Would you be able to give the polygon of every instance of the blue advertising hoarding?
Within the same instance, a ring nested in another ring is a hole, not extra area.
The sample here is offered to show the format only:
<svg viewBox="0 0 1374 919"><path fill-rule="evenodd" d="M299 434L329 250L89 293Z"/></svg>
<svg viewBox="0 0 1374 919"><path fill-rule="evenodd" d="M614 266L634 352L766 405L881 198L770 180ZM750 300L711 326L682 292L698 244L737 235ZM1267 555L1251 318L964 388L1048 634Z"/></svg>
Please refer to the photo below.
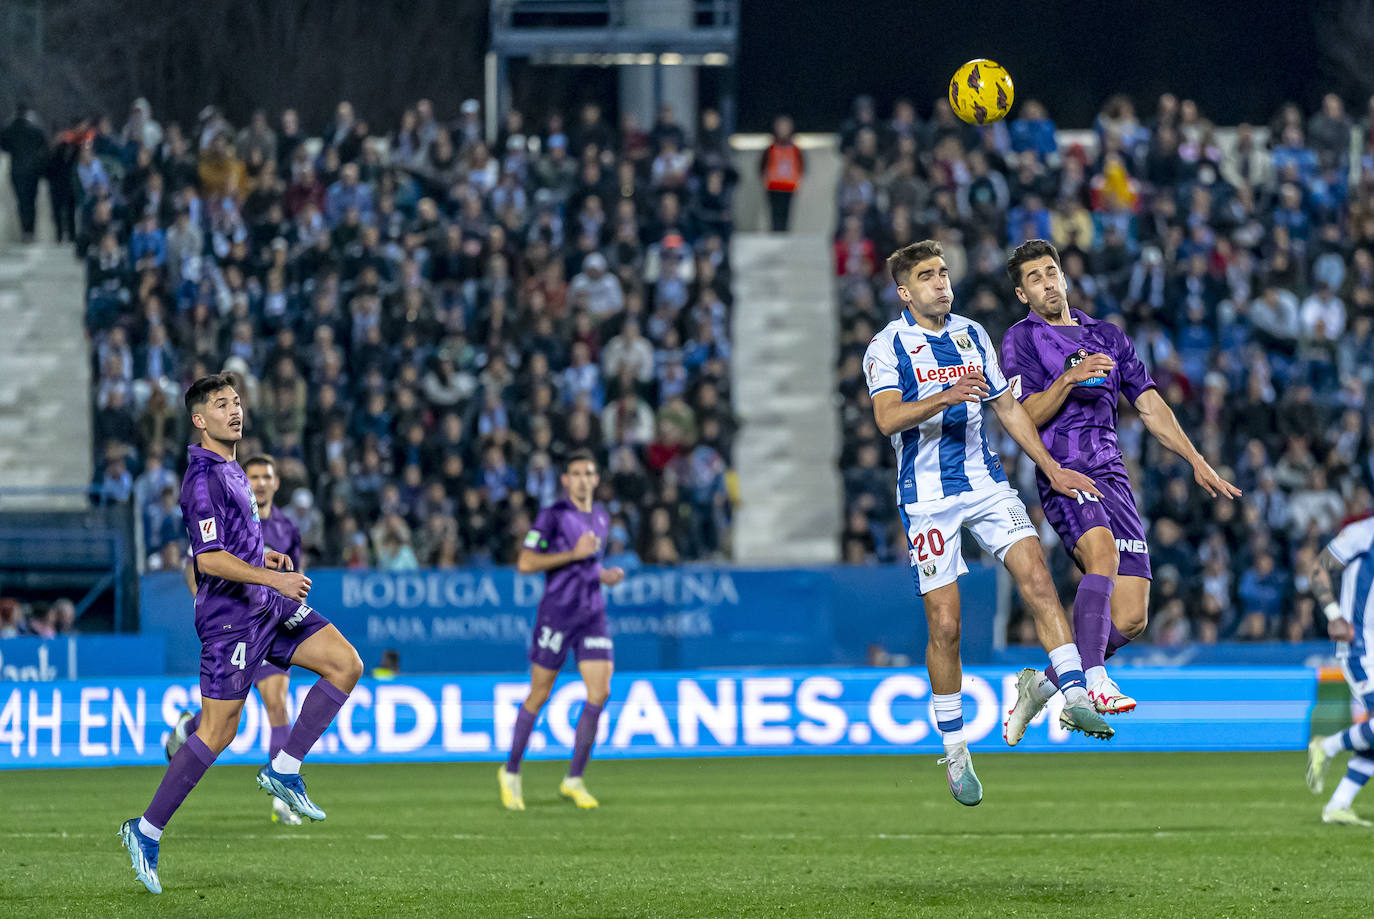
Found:
<svg viewBox="0 0 1374 919"><path fill-rule="evenodd" d="M160 632L134 635L64 635L49 639L27 636L0 639L0 682L17 682L71 680L88 677L131 676L146 676L165 673L165 642Z"/></svg>
<svg viewBox="0 0 1374 919"><path fill-rule="evenodd" d="M868 643L922 660L927 636L923 608L914 593L910 570L905 564L867 567L843 566L800 569L749 569L709 566L642 569L608 592L608 608L618 666L636 670L708 667L863 664ZM384 649L397 649L407 673L497 672L523 669L543 579L502 568L397 572L312 569L310 602L354 643L367 666L376 666ZM141 586L141 630L162 635L167 643L167 673L197 673L200 647L194 630L191 598L178 574L144 576ZM976 566L962 580L964 661L991 662L996 601L996 572L992 567Z"/></svg>
<svg viewBox="0 0 1374 919"><path fill-rule="evenodd" d="M869 668L767 668L617 674L598 740L597 758L625 758L819 754L942 753L924 671ZM1301 749L1306 745L1318 678L1306 668L1133 670L1129 689L1142 703L1135 713L1114 719L1118 736L1105 745L1060 730L1055 702L1033 723L1018 750L1038 752L1068 750L1177 751ZM499 761L508 747L518 708L529 687L522 674L407 677L391 681L363 680L311 754L315 762ZM165 738L181 710L199 705L195 679L156 678L0 684L0 768L162 764ZM1014 701L1016 670L968 669L964 679L965 732L974 751L1002 750L1001 717ZM544 709L531 740L530 755L538 760L568 757L585 689L576 679L561 682ZM269 729L256 694L249 696L238 737L218 760L227 763L260 763L266 756ZM298 707L311 682L293 684L293 705Z"/></svg>

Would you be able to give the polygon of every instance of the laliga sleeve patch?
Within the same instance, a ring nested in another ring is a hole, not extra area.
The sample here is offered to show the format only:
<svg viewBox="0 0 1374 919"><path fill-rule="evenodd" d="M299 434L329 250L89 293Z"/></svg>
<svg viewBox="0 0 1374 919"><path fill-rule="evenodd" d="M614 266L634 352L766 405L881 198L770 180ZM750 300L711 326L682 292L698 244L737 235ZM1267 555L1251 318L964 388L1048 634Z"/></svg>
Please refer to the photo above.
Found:
<svg viewBox="0 0 1374 919"><path fill-rule="evenodd" d="M1008 382L1014 397L1019 401L1022 397L1022 375L1018 374L1011 378Z"/></svg>
<svg viewBox="0 0 1374 919"><path fill-rule="evenodd" d="M540 546L542 539L542 535L539 531L531 530L527 535L524 542L525 548L535 549Z"/></svg>
<svg viewBox="0 0 1374 919"><path fill-rule="evenodd" d="M198 522L198 529L203 543L208 543L217 541L217 529L216 518L211 517L203 519Z"/></svg>

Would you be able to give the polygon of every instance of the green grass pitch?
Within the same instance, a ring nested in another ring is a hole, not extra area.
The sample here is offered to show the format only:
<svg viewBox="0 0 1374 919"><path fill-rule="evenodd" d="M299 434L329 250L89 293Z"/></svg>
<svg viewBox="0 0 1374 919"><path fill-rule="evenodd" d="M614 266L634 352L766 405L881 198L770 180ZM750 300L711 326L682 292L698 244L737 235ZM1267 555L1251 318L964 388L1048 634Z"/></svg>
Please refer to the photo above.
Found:
<svg viewBox="0 0 1374 919"><path fill-rule="evenodd" d="M530 762L525 769L526 812L510 814L499 807L494 764L306 766L312 795L331 815L326 822L292 829L269 824L267 796L255 789L250 767L214 767L167 829L161 856L162 897L150 895L136 882L115 832L121 820L141 811L161 774L156 768L0 773L0 915L22 917L389 917L393 916L592 917L1161 917L1170 918L1364 915L1372 831L1321 825L1321 799L1306 792L1301 754L1086 754L979 754L974 760L987 792L982 806L967 810L951 800L935 757L777 758L595 762L587 783L603 802L599 811L579 812L555 793L564 763ZM1344 768L1337 762L1328 776L1328 791Z"/></svg>

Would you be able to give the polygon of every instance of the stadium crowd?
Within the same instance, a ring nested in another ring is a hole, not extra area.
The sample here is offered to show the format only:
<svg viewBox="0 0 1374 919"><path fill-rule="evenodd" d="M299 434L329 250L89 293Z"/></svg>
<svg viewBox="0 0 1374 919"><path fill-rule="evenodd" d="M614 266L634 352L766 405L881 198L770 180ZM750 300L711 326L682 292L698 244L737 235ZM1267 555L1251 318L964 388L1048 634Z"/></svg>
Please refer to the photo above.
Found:
<svg viewBox="0 0 1374 919"><path fill-rule="evenodd" d="M278 460L280 508L300 526L309 563L390 569L511 562L537 511L558 495L561 455L588 447L602 460L602 498L613 513L608 554L613 565L668 564L728 554L731 512L729 462L734 423L728 386L732 176L718 114L707 109L691 131L665 105L648 131L629 117L612 126L594 103L534 126L512 110L494 147L485 143L480 105L469 99L452 122L421 99L384 135L346 102L313 134L292 110L234 125L212 105L192 125L158 122L146 100L136 101L122 127L106 117L87 120L60 134L46 155L60 236L72 239L88 270L86 321L92 346L97 483L103 500L135 502L153 567L179 567L184 539L177 493L190 435L180 394L194 378L225 368L239 375L247 419L241 457L265 450Z"/></svg>
<svg viewBox="0 0 1374 919"><path fill-rule="evenodd" d="M858 98L842 134L843 163L834 253L843 324L839 371L844 399L845 558L852 563L903 559L906 543L892 508L894 452L875 426L860 363L869 340L901 308L883 260L898 247L929 236L941 241L955 288L955 310L981 322L996 341L1025 314L1003 269L1009 249L1031 237L1049 238L1061 254L1072 309L1123 325L1185 429L1211 464L1245 491L1240 502L1214 501L1192 483L1191 468L1149 436L1132 410L1123 406L1120 437L1140 508L1147 520L1154 577L1148 638L1163 645L1233 638L1299 640L1324 635L1324 617L1314 615L1307 574L1319 551L1343 522L1371 513L1374 341L1374 98L1363 118L1349 115L1340 97L1329 94L1311 116L1289 103L1265 126L1217 130L1194 103L1165 94L1149 116L1139 118L1130 99L1114 96L1101 110L1090 142L1061 145L1049 110L1035 99L1020 103L1009 121L978 129L958 122L942 99L923 120L910 100L898 100L884 120L869 97ZM1037 523L1058 583L1070 603L1077 572L1039 510L1031 466L1008 437L996 443ZM1029 617L1019 616L1010 627L1011 642L1035 643Z"/></svg>

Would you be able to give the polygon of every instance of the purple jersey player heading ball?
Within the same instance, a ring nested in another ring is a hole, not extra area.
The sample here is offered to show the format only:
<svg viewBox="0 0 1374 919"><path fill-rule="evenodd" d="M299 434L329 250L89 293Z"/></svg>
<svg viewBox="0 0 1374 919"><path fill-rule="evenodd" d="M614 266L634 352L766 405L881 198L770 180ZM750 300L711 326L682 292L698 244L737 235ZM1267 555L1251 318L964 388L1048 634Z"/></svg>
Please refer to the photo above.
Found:
<svg viewBox="0 0 1374 919"><path fill-rule="evenodd" d="M339 631L305 603L311 586L309 578L294 570L290 557L264 547L259 508L244 471L235 461L245 416L232 375L218 374L196 380L185 395L186 407L200 442L188 447L189 461L182 488L182 506L197 577L195 626L201 641L201 723L171 758L166 773L144 815L123 823L119 831L139 881L152 893L162 892L157 868L161 836L168 821L217 757L236 735L243 705L259 663L266 660L281 667L299 665L321 676L302 702L297 719L281 750L257 773L257 785L282 801L298 815L324 820L325 814L309 797L299 771L302 760L328 727L362 674L361 659Z"/></svg>
<svg viewBox="0 0 1374 919"><path fill-rule="evenodd" d="M1197 483L1214 497L1236 498L1241 491L1220 477L1187 437L1123 331L1068 307L1067 284L1054 246L1035 238L1017 248L1006 266L1019 300L1030 308L1027 317L1010 328L1002 343L1003 368L1014 393L1039 428L1043 444L1063 466L1091 476L1101 493L1101 499L1081 492L1075 499L1053 491L1041 474L1037 480L1043 512L1084 574L1074 604L1074 632L1093 701L1101 713L1126 713L1136 706L1106 673L1105 659L1145 629L1151 575L1145 526L1136 507L1117 438L1118 402L1122 394L1135 406L1149 432L1192 465ZM1008 716L1004 737L1011 746L1019 742L1029 722L1055 692L1056 673L1027 670L1018 679L1018 701Z"/></svg>
<svg viewBox="0 0 1374 919"><path fill-rule="evenodd" d="M524 810L520 765L536 718L548 698L560 668L571 650L586 688L587 697L576 727L573 756L567 777L560 784L560 793L582 808L598 807L596 799L587 791L582 776L596 736L599 718L608 698L613 667L613 650L601 587L618 585L625 578L623 569L601 567L601 555L609 527L609 514L592 500L600 480L596 460L589 452L577 451L566 458L561 480L567 495L540 511L518 555L517 568L523 574L545 573L545 590L539 606L530 650L531 690L518 712L508 763L497 770L503 806L513 810Z"/></svg>

